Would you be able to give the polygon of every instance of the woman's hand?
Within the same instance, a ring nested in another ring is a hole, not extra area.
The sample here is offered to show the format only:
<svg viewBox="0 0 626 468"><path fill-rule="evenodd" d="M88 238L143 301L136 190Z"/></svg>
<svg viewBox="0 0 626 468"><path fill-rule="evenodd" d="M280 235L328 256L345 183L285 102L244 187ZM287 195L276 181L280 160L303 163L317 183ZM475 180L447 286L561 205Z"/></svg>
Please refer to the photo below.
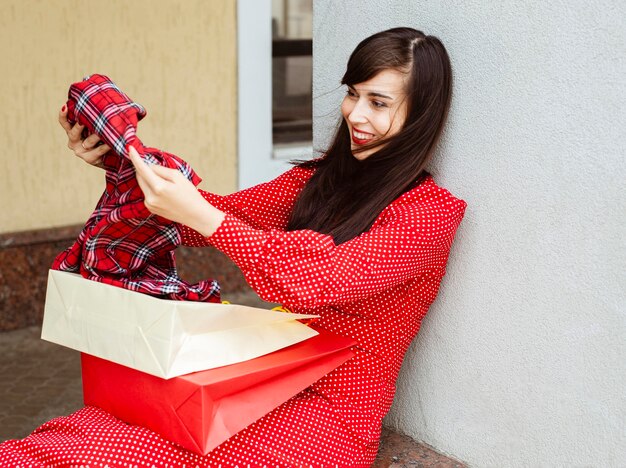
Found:
<svg viewBox="0 0 626 468"><path fill-rule="evenodd" d="M96 146L101 139L95 134L90 135L86 138L82 140L82 132L85 127L77 123L72 127L67 118L67 107L64 105L59 114L59 122L66 132L68 137L68 146L75 154L78 157L91 165L102 167L102 156L110 150L110 147L105 144Z"/></svg>
<svg viewBox="0 0 626 468"><path fill-rule="evenodd" d="M211 205L203 198L194 185L177 170L155 165L149 165L144 162L133 147L129 145L129 157L135 168L137 180L144 194L144 203L150 212L170 220L190 227L206 237L212 235L224 219L225 214Z"/></svg>

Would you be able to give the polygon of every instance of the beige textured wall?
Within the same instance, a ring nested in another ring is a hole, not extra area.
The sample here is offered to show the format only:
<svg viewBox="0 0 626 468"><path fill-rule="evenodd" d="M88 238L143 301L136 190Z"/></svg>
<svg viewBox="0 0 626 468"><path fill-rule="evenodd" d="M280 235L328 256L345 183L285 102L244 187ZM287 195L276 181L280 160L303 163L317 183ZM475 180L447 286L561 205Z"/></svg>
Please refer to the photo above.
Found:
<svg viewBox="0 0 626 468"><path fill-rule="evenodd" d="M101 73L109 76L132 98L146 107L149 115L140 123L139 134L145 144L166 150L185 158L204 179L201 187L220 193L234 191L236 184L236 0L101 1L91 0L1 0L0 5L0 56L3 62L0 91L0 147L0 233L83 223L92 211L103 189L103 172L80 161L66 148L66 136L57 122L57 113L66 100L68 85L92 73Z"/></svg>

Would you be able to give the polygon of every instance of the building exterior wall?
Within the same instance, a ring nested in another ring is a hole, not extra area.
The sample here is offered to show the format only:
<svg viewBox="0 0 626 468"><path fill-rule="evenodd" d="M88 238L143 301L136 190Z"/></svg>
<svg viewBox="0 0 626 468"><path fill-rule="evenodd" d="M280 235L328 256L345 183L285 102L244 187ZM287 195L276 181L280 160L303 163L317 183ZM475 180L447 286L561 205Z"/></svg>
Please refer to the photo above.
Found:
<svg viewBox="0 0 626 468"><path fill-rule="evenodd" d="M78 161L66 147L67 138L57 122L57 113L66 100L69 85L93 72L108 75L132 98L146 107L148 115L140 124L138 133L144 143L176 154L187 160L204 179L203 187L222 194L234 191L237 184L236 85L236 2L232 0L169 0L156 2L149 0L115 0L104 2L93 0L3 0L0 4L0 54L3 64L0 98L3 108L0 114L0 144L3 150L0 156L0 233L46 228L84 223L94 207L103 189L103 172Z"/></svg>
<svg viewBox="0 0 626 468"><path fill-rule="evenodd" d="M579 466L620 467L626 465L626 280L626 199L624 195L626 140L626 53L625 3L607 1L541 2L419 1L405 0L315 0L314 13L314 146L323 149L331 136L343 90L338 86L349 54L360 40L375 32L404 24L440 37L449 50L455 73L454 100L447 129L431 169L437 182L468 202L465 218L459 230L439 297L424 321L420 335L407 354L398 384L396 401L385 423L475 467L552 467Z"/></svg>

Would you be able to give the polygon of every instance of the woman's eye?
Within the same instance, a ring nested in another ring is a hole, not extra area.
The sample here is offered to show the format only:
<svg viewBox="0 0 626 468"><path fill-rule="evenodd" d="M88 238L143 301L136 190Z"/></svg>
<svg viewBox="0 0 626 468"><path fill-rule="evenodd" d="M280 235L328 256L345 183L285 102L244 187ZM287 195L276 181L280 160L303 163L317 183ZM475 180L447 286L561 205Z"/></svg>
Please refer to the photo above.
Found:
<svg viewBox="0 0 626 468"><path fill-rule="evenodd" d="M372 105L377 108L379 108L386 107L386 103L379 101L372 101Z"/></svg>
<svg viewBox="0 0 626 468"><path fill-rule="evenodd" d="M347 95L351 97L355 97L357 96L356 92L355 92L350 89L348 89L346 93L347 93Z"/></svg>

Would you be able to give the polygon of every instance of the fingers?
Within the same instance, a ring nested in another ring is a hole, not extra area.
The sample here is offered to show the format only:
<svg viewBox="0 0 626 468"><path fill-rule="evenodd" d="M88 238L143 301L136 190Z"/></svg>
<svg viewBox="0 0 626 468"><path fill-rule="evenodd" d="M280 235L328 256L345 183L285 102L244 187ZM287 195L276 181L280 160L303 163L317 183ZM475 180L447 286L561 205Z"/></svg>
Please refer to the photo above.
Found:
<svg viewBox="0 0 626 468"><path fill-rule="evenodd" d="M92 134L88 136L82 141L81 145L84 149L88 150L93 149L100 140L99 136L96 134Z"/></svg>
<svg viewBox="0 0 626 468"><path fill-rule="evenodd" d="M69 122L67 118L67 107L68 106L64 105L59 113L58 118L60 124L64 129L67 133L71 130L72 126Z"/></svg>
<svg viewBox="0 0 626 468"><path fill-rule="evenodd" d="M83 139L84 126L78 123L73 125L68 121L67 116L68 110L65 104L59 113L58 118L60 124L66 132L68 137L68 141L67 146L73 151L75 155L89 164L101 167L102 159L103 155L110 151L110 147L105 144L97 145L101 141L98 135L94 134L90 135Z"/></svg>
<svg viewBox="0 0 626 468"><path fill-rule="evenodd" d="M74 152L75 155L80 158L91 164L94 162L84 156L90 151L82 145L82 140L81 135L83 126L76 124L67 132L68 140L67 147Z"/></svg>
<svg viewBox="0 0 626 468"><path fill-rule="evenodd" d="M89 164L94 165L99 165L102 161L102 156L111 150L108 145L104 144L97 146L97 143L101 141L97 134L90 135L83 140L81 135L84 128L81 124L76 124L67 132L68 136L68 147L74 151L75 155Z"/></svg>
<svg viewBox="0 0 626 468"><path fill-rule="evenodd" d="M94 165L99 165L102 161L102 156L107 153L111 148L107 145L100 145L88 151L84 151L80 153L79 157L89 164Z"/></svg>
<svg viewBox="0 0 626 468"><path fill-rule="evenodd" d="M152 195L152 191L142 175L141 174L141 173L136 171L136 178L139 186L144 195L144 203L146 203L147 208L148 206L147 201L150 197Z"/></svg>
<svg viewBox="0 0 626 468"><path fill-rule="evenodd" d="M154 173L155 173L163 179L171 182L175 182L179 176L184 177L178 170L157 165L151 166L150 167Z"/></svg>
<svg viewBox="0 0 626 468"><path fill-rule="evenodd" d="M67 136L72 143L77 143L82 140L81 135L82 137L83 130L86 126L79 124L77 121L67 134Z"/></svg>
<svg viewBox="0 0 626 468"><path fill-rule="evenodd" d="M181 183L191 184L179 171L157 165L148 165L139 155L135 149L131 146L128 151L129 157L135 168L137 181L144 195L144 203L150 212L172 219L173 212L171 208L172 199L175 193L182 188Z"/></svg>
<svg viewBox="0 0 626 468"><path fill-rule="evenodd" d="M145 199L151 194L151 190L143 175L148 168L143 166L147 166L139 156L134 148L130 147L128 151L131 162L135 168L137 182L143 193Z"/></svg>
<svg viewBox="0 0 626 468"><path fill-rule="evenodd" d="M87 160L87 159L83 157L84 153L93 148L99 139L95 141L91 141L89 146L84 145L82 139L82 133L84 126L77 123L73 125L67 120L67 106L63 106L58 117L59 122L66 132L68 137L68 142L67 144L68 148L75 152L76 155L81 158ZM103 154L98 152L99 156Z"/></svg>
<svg viewBox="0 0 626 468"><path fill-rule="evenodd" d="M150 181L155 182L161 179L164 179L168 181L174 181L177 176L181 173L177 170L157 165L149 165L142 159L134 147L129 146L129 156L137 172Z"/></svg>
<svg viewBox="0 0 626 468"><path fill-rule="evenodd" d="M144 193L144 195L148 195L148 192L160 191L160 177L153 171L153 167L149 166L143 161L134 147L129 146L129 157L135 169L138 182Z"/></svg>
<svg viewBox="0 0 626 468"><path fill-rule="evenodd" d="M77 123L73 125L68 121L67 117L68 107L64 105L59 113L58 118L60 124L66 132L69 140L68 145L71 149L75 149L73 146L81 140L81 134L84 128L84 126Z"/></svg>

